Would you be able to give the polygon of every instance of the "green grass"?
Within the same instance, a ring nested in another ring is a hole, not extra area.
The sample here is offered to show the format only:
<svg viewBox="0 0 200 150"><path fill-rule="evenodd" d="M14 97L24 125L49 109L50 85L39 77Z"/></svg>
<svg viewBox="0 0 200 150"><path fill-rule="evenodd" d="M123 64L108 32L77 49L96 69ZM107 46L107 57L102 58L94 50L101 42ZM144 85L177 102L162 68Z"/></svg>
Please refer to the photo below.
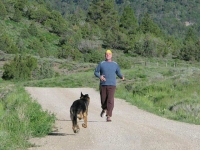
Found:
<svg viewBox="0 0 200 150"><path fill-rule="evenodd" d="M161 116L171 119L191 123L196 124L200 124L200 113L199 109L200 103L200 85L200 70L197 68L190 69L192 68L173 69L175 70L169 74L162 74L162 68L157 68L157 72L156 72L150 68L146 68L143 74L148 75L144 81L142 75L138 76L133 81L129 80L126 82L120 82L120 86L118 85L116 96L120 98L124 99L133 104L143 109ZM134 72L134 70L125 70L125 76L127 75L130 80L130 74ZM142 74L139 73L141 69L138 69L138 74ZM172 68L169 68L170 73Z"/></svg>
<svg viewBox="0 0 200 150"><path fill-rule="evenodd" d="M1 143L0 145L0 149L4 150L8 150L25 149L30 146L30 144L27 140L32 137L38 137L46 135L51 132L53 126L55 121L55 115L50 113L46 111L43 111L41 107L36 101L32 100L23 87L14 85L15 84L7 84L5 81L1 86L1 96L4 95L0 100L0 139Z"/></svg>
<svg viewBox="0 0 200 150"><path fill-rule="evenodd" d="M35 81L31 81L24 83L24 86L41 87L62 87L66 88L79 87L87 87L98 88L98 84L99 80L95 77L91 71L87 72L73 73L66 76L64 76L48 79L41 80Z"/></svg>

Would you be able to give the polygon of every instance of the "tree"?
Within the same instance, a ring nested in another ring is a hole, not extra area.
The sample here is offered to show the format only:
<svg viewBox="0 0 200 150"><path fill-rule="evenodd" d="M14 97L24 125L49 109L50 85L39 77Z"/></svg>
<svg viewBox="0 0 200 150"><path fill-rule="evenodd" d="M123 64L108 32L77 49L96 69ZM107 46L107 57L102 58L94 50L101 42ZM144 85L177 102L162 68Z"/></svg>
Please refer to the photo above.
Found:
<svg viewBox="0 0 200 150"><path fill-rule="evenodd" d="M24 8L28 1L29 0L17 0L17 2L14 7L16 8L14 9L20 9L18 10L23 11Z"/></svg>
<svg viewBox="0 0 200 150"><path fill-rule="evenodd" d="M30 34L29 35L28 29L24 28L23 28L20 33L20 37L24 39L28 38Z"/></svg>
<svg viewBox="0 0 200 150"><path fill-rule="evenodd" d="M11 37L8 35L4 33L5 34L0 35L0 50L1 50L7 53L11 54L15 54L19 51L16 45L13 41Z"/></svg>
<svg viewBox="0 0 200 150"><path fill-rule="evenodd" d="M37 28L34 23L31 23L28 29L29 34L33 36L37 36L38 35L38 31Z"/></svg>
<svg viewBox="0 0 200 150"><path fill-rule="evenodd" d="M0 0L0 17L1 19L5 19L7 12L5 7L2 1Z"/></svg>
<svg viewBox="0 0 200 150"><path fill-rule="evenodd" d="M120 31L125 34L121 40L118 42L122 42L121 45L121 49L122 49L126 50L123 52L128 52L129 50L133 48L134 44L134 37L137 31L138 26L138 22L136 16L135 18L133 10L130 6L126 6L124 10L120 19L119 28L120 26Z"/></svg>
<svg viewBox="0 0 200 150"><path fill-rule="evenodd" d="M191 41L196 42L197 40L196 36L195 35L194 30L191 28L189 28L186 34L185 38L184 43L188 41Z"/></svg>
<svg viewBox="0 0 200 150"><path fill-rule="evenodd" d="M68 27L68 23L67 22L58 11L52 11L49 17L44 23L44 24L47 28L50 31L57 34L58 35L64 35L66 32Z"/></svg>
<svg viewBox="0 0 200 150"><path fill-rule="evenodd" d="M130 53L134 56L135 54L147 57L162 57L166 56L166 55L168 52L167 46L165 42L165 41L162 40L162 38L155 37L153 34L148 33L146 34L141 34L141 35L136 38L138 38L134 45L134 49L132 50L135 50Z"/></svg>
<svg viewBox="0 0 200 150"><path fill-rule="evenodd" d="M105 47L116 48L117 46L118 36L119 30L118 15L116 10L115 9L115 4L114 0L93 0L89 8L89 10L87 14L86 21L90 23L92 25L94 24L98 26L102 29L104 35L103 38L103 46Z"/></svg>
<svg viewBox="0 0 200 150"><path fill-rule="evenodd" d="M109 30L109 31L114 29L117 23L118 26L118 16L116 10L114 8L114 1L112 0L94 0L92 4L90 5L89 12L88 12L86 21L92 23L92 24L96 24L101 27L101 28L105 30Z"/></svg>
<svg viewBox="0 0 200 150"><path fill-rule="evenodd" d="M37 9L31 10L29 12L29 18L33 19L40 23L44 23L50 16L51 13L43 6L38 6Z"/></svg>
<svg viewBox="0 0 200 150"><path fill-rule="evenodd" d="M156 25L150 17L148 13L147 12L144 16L144 18L143 18L141 23L139 27L139 28L144 34L149 33L151 33L157 36L161 36L161 34L162 34L160 29L157 24Z"/></svg>
<svg viewBox="0 0 200 150"><path fill-rule="evenodd" d="M195 45L196 45L197 51L196 52L195 59L198 61L200 61L200 40L198 40Z"/></svg>
<svg viewBox="0 0 200 150"><path fill-rule="evenodd" d="M197 41L196 37L192 28L189 28L187 32L184 40L183 43L184 44L182 48L181 49L180 54L180 58L187 61L192 61L200 59L196 56L199 56L198 48L198 42L195 41ZM197 44L195 44L196 42Z"/></svg>
<svg viewBox="0 0 200 150"><path fill-rule="evenodd" d="M20 21L22 17L21 11L17 8L15 8L15 12L12 19L13 20L16 22L20 22Z"/></svg>
<svg viewBox="0 0 200 150"><path fill-rule="evenodd" d="M120 18L120 25L119 23L120 30L123 30L121 31L126 32L126 34L130 35L136 33L136 31L138 27L138 22L136 17L135 17L133 9L129 6L126 6L124 10L121 17Z"/></svg>
<svg viewBox="0 0 200 150"><path fill-rule="evenodd" d="M195 43L191 41L187 41L181 49L180 52L180 59L182 59L186 61L194 61L195 60L198 53L197 54L198 50L195 44L193 44Z"/></svg>

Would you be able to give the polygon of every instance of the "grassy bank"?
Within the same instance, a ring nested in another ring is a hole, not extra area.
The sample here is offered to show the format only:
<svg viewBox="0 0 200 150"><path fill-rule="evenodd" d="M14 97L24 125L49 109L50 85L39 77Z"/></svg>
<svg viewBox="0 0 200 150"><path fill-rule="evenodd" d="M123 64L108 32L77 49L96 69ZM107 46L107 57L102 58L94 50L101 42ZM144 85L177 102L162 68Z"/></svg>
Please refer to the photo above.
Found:
<svg viewBox="0 0 200 150"><path fill-rule="evenodd" d="M24 89L23 87L7 82L5 82L1 80L0 83L0 123L0 149L4 150L8 150L25 149L30 146L31 146L29 142L28 141L29 138L34 137L38 137L46 135L50 132L51 132L53 124L54 124L55 118L54 114L50 114L49 112L43 111L40 105L35 101L31 99L31 98Z"/></svg>

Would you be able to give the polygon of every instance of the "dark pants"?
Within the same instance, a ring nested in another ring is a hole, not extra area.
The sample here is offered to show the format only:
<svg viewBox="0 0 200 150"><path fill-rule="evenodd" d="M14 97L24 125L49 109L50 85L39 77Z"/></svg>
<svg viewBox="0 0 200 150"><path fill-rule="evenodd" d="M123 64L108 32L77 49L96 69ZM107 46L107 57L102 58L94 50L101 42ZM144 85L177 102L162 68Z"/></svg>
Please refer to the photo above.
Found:
<svg viewBox="0 0 200 150"><path fill-rule="evenodd" d="M112 116L112 112L114 107L114 97L116 86L100 86L100 90L101 104L102 109L105 110L106 108L107 112L107 115L111 117Z"/></svg>

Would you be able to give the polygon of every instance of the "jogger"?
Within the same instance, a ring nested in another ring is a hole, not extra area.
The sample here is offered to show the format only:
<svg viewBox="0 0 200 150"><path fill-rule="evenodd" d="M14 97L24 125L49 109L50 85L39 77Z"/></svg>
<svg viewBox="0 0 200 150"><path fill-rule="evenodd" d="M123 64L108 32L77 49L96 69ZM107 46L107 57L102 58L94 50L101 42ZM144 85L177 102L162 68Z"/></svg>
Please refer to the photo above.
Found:
<svg viewBox="0 0 200 150"><path fill-rule="evenodd" d="M97 67L95 68L94 75L100 79L100 90L101 104L102 110L100 114L101 117L103 117L106 112L107 114L107 121L110 122L111 120L112 113L114 106L114 95L116 87L116 75L123 80L124 80L124 76L121 74L119 65L116 62L112 61L112 52L109 50L107 50L105 54L105 56L106 60L99 63Z"/></svg>

